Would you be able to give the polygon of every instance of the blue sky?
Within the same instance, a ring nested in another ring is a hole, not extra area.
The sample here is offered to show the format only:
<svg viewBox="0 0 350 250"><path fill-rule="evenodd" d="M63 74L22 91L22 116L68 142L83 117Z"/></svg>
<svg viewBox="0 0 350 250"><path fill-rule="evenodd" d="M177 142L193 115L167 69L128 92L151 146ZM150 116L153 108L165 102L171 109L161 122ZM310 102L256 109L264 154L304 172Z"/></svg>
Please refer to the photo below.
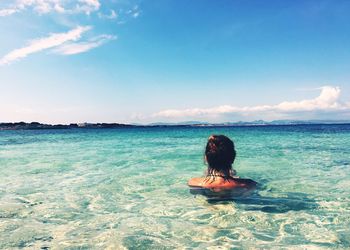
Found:
<svg viewBox="0 0 350 250"><path fill-rule="evenodd" d="M170 122L193 120L214 122L263 119L350 119L350 1L301 0L291 1L243 1L223 0L219 1L157 0L148 1L116 0L6 0L0 2L0 122L11 121L35 121L51 123L88 122L128 122L146 123L159 121Z"/></svg>

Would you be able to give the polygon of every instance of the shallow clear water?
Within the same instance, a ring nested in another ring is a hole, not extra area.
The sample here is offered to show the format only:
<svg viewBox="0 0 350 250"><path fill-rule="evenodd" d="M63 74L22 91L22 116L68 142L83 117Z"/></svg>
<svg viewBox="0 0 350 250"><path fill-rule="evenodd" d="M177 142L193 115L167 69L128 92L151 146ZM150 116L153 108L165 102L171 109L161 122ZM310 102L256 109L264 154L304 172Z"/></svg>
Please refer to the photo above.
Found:
<svg viewBox="0 0 350 250"><path fill-rule="evenodd" d="M290 126L214 128L143 128L82 130L0 131L0 248L33 248L98 249L102 248L119 249L131 249L214 248L220 246L224 249L255 248L313 248L317 249L350 248L350 125ZM250 198L233 201L210 203L204 197L191 195L186 184L189 178L202 175L205 167L203 160L203 150L208 136L213 133L227 135L235 141L238 154L234 167L240 176L254 179L261 184L258 193Z"/></svg>

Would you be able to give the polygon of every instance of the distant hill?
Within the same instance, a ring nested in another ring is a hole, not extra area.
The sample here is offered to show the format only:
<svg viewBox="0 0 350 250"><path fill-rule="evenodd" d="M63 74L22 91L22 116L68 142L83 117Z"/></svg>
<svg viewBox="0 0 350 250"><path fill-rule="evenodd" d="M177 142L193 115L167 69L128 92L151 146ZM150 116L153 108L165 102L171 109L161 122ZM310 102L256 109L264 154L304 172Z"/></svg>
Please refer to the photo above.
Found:
<svg viewBox="0 0 350 250"><path fill-rule="evenodd" d="M185 121L183 122L173 123L159 122L147 124L147 126L175 126L192 125L209 125L211 124L207 122L193 121Z"/></svg>
<svg viewBox="0 0 350 250"><path fill-rule="evenodd" d="M296 125L319 124L350 124L350 120L280 120L268 121L260 120L257 120L253 121L243 121L231 122L213 123L194 121L189 121L174 123L153 123L146 125L149 126L187 126L185 125L192 126L252 126L275 125Z"/></svg>
<svg viewBox="0 0 350 250"><path fill-rule="evenodd" d="M94 129L117 128L144 127L200 127L221 126L225 127L236 126L253 126L292 125L301 125L324 124L350 124L350 120L275 120L270 122L262 120L257 120L248 122L244 121L230 122L216 123L212 123L196 121L189 121L174 123L165 123L163 122L147 124L148 125L136 124L105 123L72 123L68 125L62 124L44 124L36 122L26 123L27 122L4 123L0 123L0 130L29 130L52 129Z"/></svg>

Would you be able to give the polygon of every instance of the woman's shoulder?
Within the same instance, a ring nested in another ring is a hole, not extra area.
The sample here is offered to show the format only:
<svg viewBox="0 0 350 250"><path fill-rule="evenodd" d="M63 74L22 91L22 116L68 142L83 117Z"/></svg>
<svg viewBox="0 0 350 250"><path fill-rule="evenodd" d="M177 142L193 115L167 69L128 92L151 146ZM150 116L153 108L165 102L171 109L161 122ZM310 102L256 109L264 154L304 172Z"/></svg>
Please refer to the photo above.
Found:
<svg viewBox="0 0 350 250"><path fill-rule="evenodd" d="M255 181L251 179L239 178L233 178L234 182L238 185L242 187L246 187L250 188L252 187L256 187L257 183L256 181L255 183Z"/></svg>
<svg viewBox="0 0 350 250"><path fill-rule="evenodd" d="M188 181L188 185L191 187L203 187L203 183L205 182L205 178L203 177L194 177L196 178L192 178Z"/></svg>
<svg viewBox="0 0 350 250"><path fill-rule="evenodd" d="M198 178L193 178L189 180L188 184L190 187L190 194L200 194L205 196L211 199L214 198L225 198L240 197L250 195L256 189L257 183L250 179L235 178L233 177L224 180L223 178L216 178L215 180L204 177L196 177Z"/></svg>
<svg viewBox="0 0 350 250"><path fill-rule="evenodd" d="M257 184L256 182L250 179L234 178L234 177L227 179L229 180L224 180L221 178L217 178L213 180L211 180L205 177L196 177L194 178L193 178L188 181L188 185L191 187L215 188L231 189L236 188L246 188L250 189L251 188L255 188Z"/></svg>

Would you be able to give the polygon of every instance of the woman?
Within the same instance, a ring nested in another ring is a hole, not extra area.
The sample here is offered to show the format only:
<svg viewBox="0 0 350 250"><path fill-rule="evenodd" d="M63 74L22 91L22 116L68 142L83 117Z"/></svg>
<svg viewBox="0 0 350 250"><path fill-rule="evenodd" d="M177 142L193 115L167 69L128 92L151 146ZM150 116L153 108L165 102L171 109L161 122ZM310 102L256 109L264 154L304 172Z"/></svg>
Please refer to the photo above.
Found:
<svg viewBox="0 0 350 250"><path fill-rule="evenodd" d="M250 179L242 179L235 175L236 171L232 168L236 155L233 141L223 135L213 135L209 137L205 150L205 161L207 162L208 166L205 177L191 178L187 184L192 188L191 193L198 193L210 196L222 197L233 196L244 196L250 194L256 187L256 182ZM195 190L201 190L201 192L195 192Z"/></svg>

